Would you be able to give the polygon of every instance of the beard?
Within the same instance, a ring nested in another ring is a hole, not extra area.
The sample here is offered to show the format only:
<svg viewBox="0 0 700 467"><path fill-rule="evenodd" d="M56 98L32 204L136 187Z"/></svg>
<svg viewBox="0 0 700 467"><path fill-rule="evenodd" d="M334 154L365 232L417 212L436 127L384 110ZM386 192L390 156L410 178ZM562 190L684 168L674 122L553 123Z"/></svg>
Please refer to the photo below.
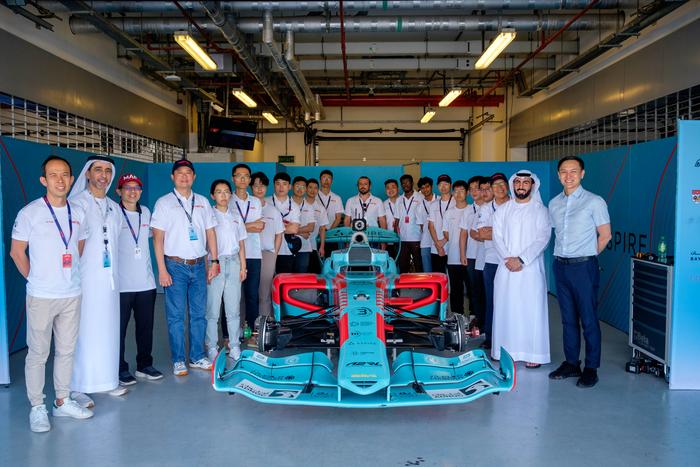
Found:
<svg viewBox="0 0 700 467"><path fill-rule="evenodd" d="M368 193L369 191L369 189L367 188L361 187L363 188L359 188L359 193L363 195Z"/></svg>
<svg viewBox="0 0 700 467"><path fill-rule="evenodd" d="M520 199L521 200L527 199L530 195L532 190L532 187L525 192L516 190L515 194L516 198Z"/></svg>

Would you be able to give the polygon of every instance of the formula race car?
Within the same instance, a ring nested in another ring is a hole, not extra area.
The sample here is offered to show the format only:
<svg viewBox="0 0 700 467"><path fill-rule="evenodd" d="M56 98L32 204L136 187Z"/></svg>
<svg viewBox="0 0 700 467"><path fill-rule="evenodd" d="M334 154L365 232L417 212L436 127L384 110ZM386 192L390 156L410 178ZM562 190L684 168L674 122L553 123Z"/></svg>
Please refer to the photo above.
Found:
<svg viewBox="0 0 700 467"><path fill-rule="evenodd" d="M326 243L348 244L347 248L336 250L325 260L321 274L279 274L274 278L272 291L274 315L259 318L256 324L258 350L245 349L239 360L232 362L223 351L219 354L212 369L212 381L215 391L242 394L259 402L287 404L364 408L449 404L469 402L487 394L510 391L515 385L515 365L509 354L501 349L500 368L493 365L482 350L465 351L470 334L463 314L447 314L448 280L444 273L397 273L395 262L386 251L373 247L383 243L399 243L398 234L378 228L365 228L364 219L355 219L352 228L342 227L327 232Z"/></svg>

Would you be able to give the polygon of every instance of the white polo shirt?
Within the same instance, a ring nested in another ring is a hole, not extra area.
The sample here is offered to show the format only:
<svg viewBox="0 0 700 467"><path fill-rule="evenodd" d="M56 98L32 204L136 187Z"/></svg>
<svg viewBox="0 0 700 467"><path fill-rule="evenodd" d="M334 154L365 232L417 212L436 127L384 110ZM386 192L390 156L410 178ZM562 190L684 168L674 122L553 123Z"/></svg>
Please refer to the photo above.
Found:
<svg viewBox="0 0 700 467"><path fill-rule="evenodd" d="M433 196L432 200L428 201L424 197L421 201L418 211L422 227L422 231L420 243L420 248L429 248L433 247L433 241L428 226L431 211L438 198Z"/></svg>
<svg viewBox="0 0 700 467"><path fill-rule="evenodd" d="M26 289L27 294L33 297L52 299L75 297L81 295L80 268L80 256L78 250L78 241L87 239L89 233L83 209L75 203L70 203L73 232L70 236L68 206L52 208L68 242L68 254L72 255L72 268L63 268L63 255L66 254L66 249L52 215L42 197L33 201L18 212L12 231L12 239L20 241L28 242L30 269Z"/></svg>
<svg viewBox="0 0 700 467"><path fill-rule="evenodd" d="M241 218L244 224L258 220L262 217L262 208L260 200L248 194L244 201L234 193L231 198L229 204L229 210ZM262 258L261 251L260 233L256 232L248 232L245 241L245 250L246 258L253 259L258 259Z"/></svg>
<svg viewBox="0 0 700 467"><path fill-rule="evenodd" d="M329 221L331 224L334 222L335 218L338 213L343 213L343 204L342 200L340 196L331 191L327 196L321 191L319 190L317 197L322 206L326 210Z"/></svg>
<svg viewBox="0 0 700 467"><path fill-rule="evenodd" d="M478 251L478 242L472 239L469 234L470 230L475 229L475 223L479 209L479 205L473 203L473 204L468 205L464 212L464 216L461 223L460 227L467 232L467 240L465 256L469 259L476 259Z"/></svg>
<svg viewBox="0 0 700 467"><path fill-rule="evenodd" d="M493 216L497 209L498 209L506 203L499 205L493 200L486 204L484 208L479 211L480 214L477 223L477 228L488 227L492 227L493 223ZM500 264L503 260L498 253L497 249L495 247L493 240L484 240L484 262L490 264Z"/></svg>
<svg viewBox="0 0 700 467"><path fill-rule="evenodd" d="M297 205L293 202L292 198L288 196L284 201L280 201L275 195L265 198L266 204L270 204L276 208L280 213L285 226L289 223L296 223L300 224L301 220L300 212ZM283 240L278 254L288 256L292 254L284 240Z"/></svg>
<svg viewBox="0 0 700 467"><path fill-rule="evenodd" d="M397 199L396 205L398 209L397 214L399 220L400 240L407 242L417 242L421 240L422 233L421 226L424 221L420 213L421 206L420 203L423 199L423 196L415 192L408 199L405 194L401 196Z"/></svg>
<svg viewBox="0 0 700 467"><path fill-rule="evenodd" d="M206 255L206 230L216 227L217 223L212 207L204 196L192 192L189 197L185 198L174 190L158 199L155 205L151 221L151 227L165 232L164 247L164 255L169 256L175 256L185 259L195 259ZM192 225L196 238L190 239L190 221L187 215L191 215Z"/></svg>
<svg viewBox="0 0 700 467"><path fill-rule="evenodd" d="M394 231L394 221L397 217L398 213L398 208L396 202L399 198L397 197L395 201L392 202L389 198L383 201L383 205L385 213L387 225L388 230Z"/></svg>
<svg viewBox="0 0 700 467"><path fill-rule="evenodd" d="M444 239L443 228L444 215L449 208L453 206L455 202L452 197L445 201L439 196L434 203L428 220L433 223L433 224L438 240ZM431 254L438 254L437 250L434 244L431 244ZM446 251L448 246L446 243L444 247Z"/></svg>
<svg viewBox="0 0 700 467"><path fill-rule="evenodd" d="M294 205L299 209L300 215L300 228L304 227L308 225L316 222L316 218L313 206L307 203L305 198L301 203L297 203L292 199ZM300 235L299 236L302 242L302 246L299 252L310 252L313 250L311 242L311 233L308 239Z"/></svg>
<svg viewBox="0 0 700 467"><path fill-rule="evenodd" d="M119 265L118 269L119 285L119 292L140 292L155 289L156 287L151 260L149 239L151 235L150 225L151 221L151 212L146 206L140 205L141 213L127 210L119 206L118 213L125 218L119 235L118 246ZM133 238L135 233L137 240Z"/></svg>
<svg viewBox="0 0 700 467"><path fill-rule="evenodd" d="M239 242L246 239L248 235L243 222L239 215L235 212L230 210L230 204L227 212L222 212L215 207L212 208L214 212L217 222L215 229L217 238L217 246L218 256L230 256L237 255L240 250L240 246Z"/></svg>
<svg viewBox="0 0 700 467"><path fill-rule="evenodd" d="M278 234L284 233L285 227L280 213L271 203L267 202L262 207L262 218L265 222L265 226L262 232L260 232L261 250L269 252L275 252L274 242L275 244L275 236ZM281 244L285 244L284 240Z"/></svg>
<svg viewBox="0 0 700 467"><path fill-rule="evenodd" d="M447 263L450 265L461 265L459 239L461 222L465 211L469 210L470 206L462 208L457 208L454 201L444 214L443 221L443 231L448 233L449 239L446 250L447 254Z"/></svg>
<svg viewBox="0 0 700 467"><path fill-rule="evenodd" d="M366 201L361 201L359 194L348 199L345 208L345 215L350 217L351 219L364 218L367 222L367 226L375 227L379 227L378 218L386 215L382 201L377 197L370 194Z"/></svg>
<svg viewBox="0 0 700 467"><path fill-rule="evenodd" d="M309 239L313 252L318 250L318 245L317 238L321 227L329 228L331 224L329 217L325 209L318 199L315 199L313 203L310 203L311 208L313 209L315 221L315 226L313 231ZM308 205L308 198L307 203Z"/></svg>

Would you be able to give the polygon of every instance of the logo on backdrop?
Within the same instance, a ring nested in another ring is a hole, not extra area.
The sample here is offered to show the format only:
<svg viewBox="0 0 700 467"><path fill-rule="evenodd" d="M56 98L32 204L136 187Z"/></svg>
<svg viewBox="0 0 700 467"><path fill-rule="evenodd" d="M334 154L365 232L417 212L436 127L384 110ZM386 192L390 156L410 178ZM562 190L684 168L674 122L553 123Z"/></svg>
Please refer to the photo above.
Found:
<svg viewBox="0 0 700 467"><path fill-rule="evenodd" d="M693 202L697 204L700 204L700 190L692 190L692 192L691 197Z"/></svg>
<svg viewBox="0 0 700 467"><path fill-rule="evenodd" d="M695 167L697 168L700 167L700 159L697 159L695 163Z"/></svg>
<svg viewBox="0 0 700 467"><path fill-rule="evenodd" d="M627 232L615 231L612 238L606 248L609 250L615 251L622 250L623 252L634 255L638 252L648 251L647 234Z"/></svg>

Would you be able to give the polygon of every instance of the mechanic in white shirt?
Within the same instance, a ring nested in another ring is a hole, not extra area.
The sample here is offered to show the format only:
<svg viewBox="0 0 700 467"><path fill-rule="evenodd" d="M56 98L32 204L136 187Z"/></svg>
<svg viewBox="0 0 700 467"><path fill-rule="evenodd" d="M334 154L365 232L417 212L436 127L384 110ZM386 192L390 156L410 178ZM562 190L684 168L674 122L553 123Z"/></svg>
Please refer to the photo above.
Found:
<svg viewBox="0 0 700 467"><path fill-rule="evenodd" d="M429 227L429 217L434 204L438 202L433 190L433 179L429 177L421 177L418 181L418 186L420 193L423 197L419 211L422 222L422 230L420 244L421 255L423 268L423 272L432 272L431 247L433 247L433 242Z"/></svg>
<svg viewBox="0 0 700 467"><path fill-rule="evenodd" d="M361 218L365 219L368 227L379 227L385 229L387 228L386 217L383 204L381 200L371 194L371 180L366 176L360 176L357 181L358 195L352 197L347 200L345 208L345 226L350 228L352 220Z"/></svg>
<svg viewBox="0 0 700 467"><path fill-rule="evenodd" d="M386 216L387 229L395 232L395 220L398 213L398 208L396 203L398 199L398 181L392 178L393 179L387 179L384 183L385 191L387 198L383 202L384 211ZM397 268L399 267L397 254L399 250L399 244L389 243L386 250L391 258L395 259Z"/></svg>
<svg viewBox="0 0 700 467"><path fill-rule="evenodd" d="M51 428L44 400L45 367L51 348L52 334L54 338L53 382L55 394L52 411L53 417L66 416L78 419L85 419L93 416L93 411L81 407L69 397L73 363L73 356L78 334L81 304L80 258L88 233L86 229L85 212L79 207L67 201L67 195L74 180L71 167L67 160L57 156L49 156L42 164L42 174L39 181L46 187L46 195L33 201L19 211L13 227L10 255L21 275L27 279L26 293L27 341L28 350L25 362L25 380L28 399L32 407L29 415L31 432L47 432Z"/></svg>
<svg viewBox="0 0 700 467"><path fill-rule="evenodd" d="M259 294L259 316L269 316L272 312L271 289L276 267L277 256L284 239L285 226L280 212L270 203L266 201L265 197L269 181L268 177L263 172L257 172L251 175L251 185L253 194L262 204L262 216L265 226L260 235L260 243L262 254Z"/></svg>
<svg viewBox="0 0 700 467"><path fill-rule="evenodd" d="M189 351L190 367L210 371L212 362L207 358L204 342L206 331L206 286L219 272L218 254L215 228L217 224L216 217L211 206L206 198L191 191L196 176L193 164L189 160L181 159L173 164L171 177L174 183L174 189L157 200L151 220L155 256L159 274L158 281L165 291L165 306L174 376L185 376L188 372L185 360L185 311L189 308ZM207 248L211 257L209 270L206 265Z"/></svg>
<svg viewBox="0 0 700 467"><path fill-rule="evenodd" d="M315 221L314 229L309 239L312 250L310 261L309 272L320 274L322 267L322 263L321 258L325 257L325 234L330 225L328 214L318 198L319 186L318 180L311 178L307 180L306 197L306 203L313 209Z"/></svg>
<svg viewBox="0 0 700 467"><path fill-rule="evenodd" d="M235 190L229 203L229 209L240 217L246 228L245 248L247 275L242 285L242 305L245 311L241 310L241 319L243 329L247 325L250 329L254 329L254 324L259 312L259 288L262 252L260 244L260 234L265 226L262 216L262 205L258 199L250 195L247 191L251 181L251 168L245 164L236 164L232 170L232 179Z"/></svg>
<svg viewBox="0 0 700 467"><path fill-rule="evenodd" d="M451 177L446 174L441 174L437 180L438 191L440 195L433 206L428 219L429 232L432 240L431 253L431 263L433 272L447 273L447 257L446 253L447 245L447 239L444 238L442 225L445 213L454 203L451 188Z"/></svg>
<svg viewBox="0 0 700 467"><path fill-rule="evenodd" d="M214 212L217 220L216 231L217 248L220 267L220 274L211 280L207 287L207 323L205 343L210 361L214 360L218 354L218 326L222 301L224 305L230 348L229 357L237 361L240 357L240 319L241 283L247 280L247 274L245 242L247 235L245 224L237 212L231 209L230 202L232 195L230 183L226 180L220 179L211 183L210 196L215 201Z"/></svg>
<svg viewBox="0 0 700 467"><path fill-rule="evenodd" d="M276 273L290 273L294 272L295 255L299 254L302 244L301 240L297 235L299 231L300 223L300 210L289 195L291 184L291 178L288 173L280 172L273 177L274 193L272 196L265 198L265 202L270 204L278 210L282 217L285 228L284 236L276 261Z"/></svg>
<svg viewBox="0 0 700 467"><path fill-rule="evenodd" d="M344 205L340 196L331 191L333 179L333 171L325 169L319 174L320 190L318 194L318 199L327 213L330 225L326 230L331 230L341 225L344 211ZM337 243L330 243L324 247L324 255L330 256L331 252L338 248Z"/></svg>
<svg viewBox="0 0 700 467"><path fill-rule="evenodd" d="M443 234L447 241L447 267L450 285L450 308L453 313L464 314L464 291L467 286L467 280L466 267L462 264L460 256L460 244L459 239L461 223L465 212L469 207L466 200L467 192L467 184L462 180L456 180L452 187L453 199L453 205L448 208L444 214L443 221Z"/></svg>
<svg viewBox="0 0 700 467"><path fill-rule="evenodd" d="M468 180L469 192L473 201L465 211L461 226L462 230L460 236L460 256L462 264L466 264L467 281L468 285L467 289L467 293L469 304L470 315L476 315L479 308L479 298L483 296L483 281L479 282L476 266L479 255L479 242L473 237L476 233L476 221L478 217L478 212L482 203L481 197L480 182L483 177L479 176L473 176Z"/></svg>
<svg viewBox="0 0 700 467"><path fill-rule="evenodd" d="M307 181L305 177L300 176L296 176L293 181L292 186L292 199L300 213L300 225L298 233L302 243L301 249L295 257L293 271L296 273L308 272L311 253L313 250L311 243L311 238L315 229L316 219L313 207L306 200L306 189Z"/></svg>
<svg viewBox="0 0 700 467"><path fill-rule="evenodd" d="M118 271L120 294L120 351L119 378L120 384L125 386L135 384L137 381L129 371L129 364L124 360L126 331L133 311L137 349L136 362L136 377L148 380L158 380L163 378L162 373L154 367L152 354L153 338L154 310L156 295L156 286L152 266L149 240L151 236L150 226L151 218L151 211L139 202L142 194L143 184L139 177L133 174L128 173L119 177L116 191L120 198L120 213L124 218L118 244L119 267Z"/></svg>
<svg viewBox="0 0 700 467"><path fill-rule="evenodd" d="M405 174L400 177L400 182L404 193L397 199L397 216L394 221L395 230L399 233L401 241L399 260L399 268L401 272L423 272L422 257L421 255L420 244L424 219L420 212L422 207L420 204L423 198L422 194L414 192L414 184L413 177L409 174Z"/></svg>

